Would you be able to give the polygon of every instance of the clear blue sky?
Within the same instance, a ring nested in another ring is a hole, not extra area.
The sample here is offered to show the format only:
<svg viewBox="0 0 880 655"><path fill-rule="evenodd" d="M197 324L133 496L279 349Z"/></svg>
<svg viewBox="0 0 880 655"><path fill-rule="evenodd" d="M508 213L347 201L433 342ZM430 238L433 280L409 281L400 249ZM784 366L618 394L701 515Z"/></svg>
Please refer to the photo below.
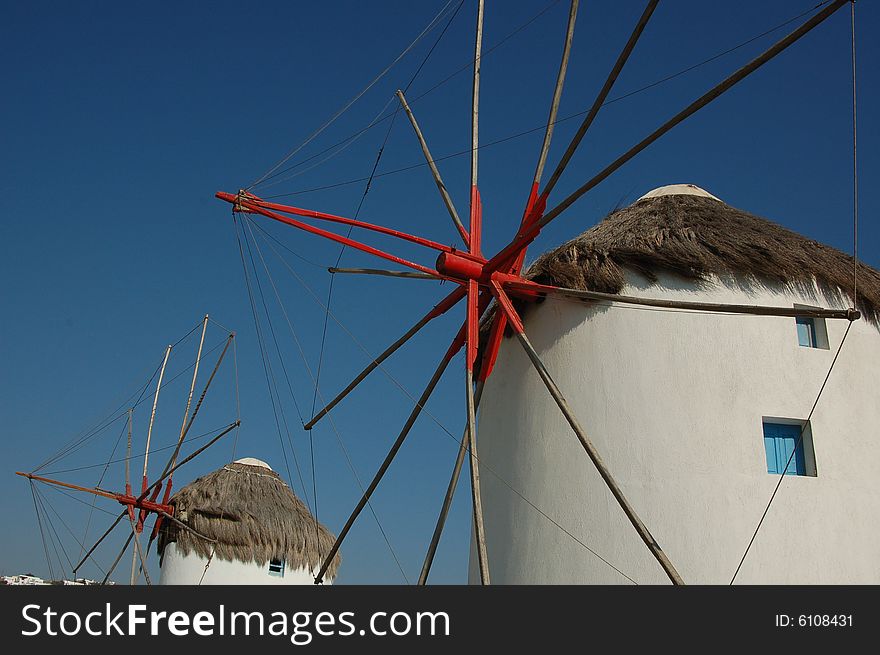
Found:
<svg viewBox="0 0 880 655"><path fill-rule="evenodd" d="M165 345L185 334L205 312L237 332L242 428L235 455L264 458L287 478L267 390L228 205L214 199L214 191L245 187L302 140L394 59L446 2L388 2L167 4L5 2L0 36L7 54L0 117L0 187L3 193L3 321L0 325L1 509L6 531L0 542L0 572L48 574L28 484L12 472L33 468L125 399L154 369ZM766 67L671 133L576 204L541 237L531 256L588 228L613 208L665 183L692 182L729 202L849 252L852 246L850 45L848 6ZM815 5L811 0L744 2L662 2L611 96L632 91L741 43ZM540 125L546 116L569 3L562 0L484 59L480 134L484 144ZM373 500L376 511L410 581L416 579L458 445L426 416L419 423ZM791 25L685 75L605 107L558 188L560 199L665 119L795 26ZM399 335L446 291L427 281L337 278L334 314L375 354ZM644 6L634 2L582 3L561 116L587 108ZM409 412L409 401L387 377L377 372L333 416L360 480L368 481ZM878 171L877 3L857 4L860 68L861 258L880 266L876 186ZM522 210L540 139L539 131L480 151L486 252L508 241ZM452 243L456 238L426 168L376 178L360 217ZM469 145L469 71L465 71L412 105L437 158L463 150ZM337 532L360 495L335 436L326 422L314 431L320 519ZM335 124L290 162L297 163L364 126L410 78L438 32L433 32ZM365 177L373 164L387 121L323 164L261 191L265 195L289 193ZM371 515L364 513L346 542L340 582L403 582ZM388 364L389 373L417 395L461 318L457 312L428 329ZM476 3L468 0L410 89L412 99L469 61ZM276 261L272 272L312 367L317 361L324 312ZM290 256L290 265L323 298L338 248L280 225L262 225L315 266ZM462 484L434 569L434 582L465 582L469 536L467 487ZM331 320L321 386L327 396L343 386L368 359ZM488 49L549 4L549 0L486 3L485 44ZM463 368L458 358L428 408L457 437L463 426ZM285 198L304 206L351 216L364 188L362 182ZM271 311L297 401L307 414L313 389L279 311ZM158 448L174 441L182 417L186 375L163 392L154 442ZM423 161L408 123L399 115L379 167L380 173ZM235 417L231 369L224 369L194 432L220 427ZM105 463L122 426L117 423L49 471ZM461 212L467 204L468 158L455 156L440 166ZM225 441L179 473L178 486L231 458L233 441ZM74 532L81 536L89 509L47 489L44 493ZM308 488L309 447L288 396L283 404ZM579 121L560 123L550 157L554 164ZM57 474L78 484L96 484L101 467ZM136 412L135 451L144 448L148 403ZM170 373L184 368L194 345L190 339L171 360ZM106 567L126 533L121 527L98 559ZM55 528L72 559L81 551L58 520ZM376 265L369 257L347 251L342 265ZM102 486L121 486L122 467L114 464ZM88 534L94 538L111 518L97 511ZM221 328L211 327L209 346L224 338ZM302 494L292 458L292 485ZM154 477L165 452L153 459ZM97 506L115 512L113 501Z"/></svg>

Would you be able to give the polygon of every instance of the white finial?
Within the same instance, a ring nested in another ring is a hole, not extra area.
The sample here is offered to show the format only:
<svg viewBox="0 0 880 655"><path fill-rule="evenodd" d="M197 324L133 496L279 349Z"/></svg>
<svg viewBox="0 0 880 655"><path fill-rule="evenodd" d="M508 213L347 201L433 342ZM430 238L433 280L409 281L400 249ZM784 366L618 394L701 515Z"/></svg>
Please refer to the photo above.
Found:
<svg viewBox="0 0 880 655"><path fill-rule="evenodd" d="M248 457L237 459L234 463L265 468L271 471L271 467L265 462L256 458Z"/></svg>
<svg viewBox="0 0 880 655"><path fill-rule="evenodd" d="M720 199L701 188L691 184L674 184L660 187L652 190L639 198L638 200L647 199L671 195L691 195L710 198L720 201Z"/></svg>

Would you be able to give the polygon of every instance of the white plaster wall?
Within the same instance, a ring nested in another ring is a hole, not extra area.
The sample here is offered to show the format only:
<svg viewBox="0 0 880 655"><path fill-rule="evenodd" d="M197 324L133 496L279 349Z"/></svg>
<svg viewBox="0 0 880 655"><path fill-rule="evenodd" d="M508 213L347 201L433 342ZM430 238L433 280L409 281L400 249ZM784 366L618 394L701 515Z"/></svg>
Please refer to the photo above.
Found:
<svg viewBox="0 0 880 655"><path fill-rule="evenodd" d="M762 416L806 419L848 323L828 319L829 350L799 347L794 319L666 311L620 305L594 305L550 299L526 311L525 330L622 488L687 583L728 584L779 477L767 473L762 430ZM668 583L668 579L637 536L553 402L515 338L505 339L494 374L486 385L479 417L478 447L490 569L493 583L630 583L510 491L503 479L566 529L638 583ZM811 421L818 477L786 476L736 583L880 583L880 403L877 391L880 333L863 320L855 322ZM845 307L843 300L760 287L750 292L719 282L708 290L668 279L653 287L633 276L623 294L649 297L787 306L798 304ZM480 582L472 546L470 581Z"/></svg>
<svg viewBox="0 0 880 655"><path fill-rule="evenodd" d="M313 585L315 573L302 568L292 570L287 567L283 577L273 576L268 573L268 564L260 565L254 562L247 563L213 558L207 572L202 579L207 560L195 553L183 554L177 549L176 543L172 542L166 546L162 564L159 584L166 585ZM324 584L332 584L332 579L326 578Z"/></svg>

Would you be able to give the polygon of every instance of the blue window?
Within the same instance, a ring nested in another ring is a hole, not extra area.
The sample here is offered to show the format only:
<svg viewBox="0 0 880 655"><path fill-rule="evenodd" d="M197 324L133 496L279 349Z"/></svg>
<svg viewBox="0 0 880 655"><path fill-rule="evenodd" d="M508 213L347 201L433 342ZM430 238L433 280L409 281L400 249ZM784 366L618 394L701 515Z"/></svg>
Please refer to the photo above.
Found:
<svg viewBox="0 0 880 655"><path fill-rule="evenodd" d="M785 470L785 475L807 475L804 451L804 445L807 440L807 426L767 422L763 422L764 442L768 473L780 474Z"/></svg>
<svg viewBox="0 0 880 655"><path fill-rule="evenodd" d="M821 349L825 350L829 349L828 333L826 328L825 319L805 316L796 316L796 325L797 337L799 346L814 349ZM810 306L794 304L794 308L807 310L818 309Z"/></svg>
<svg viewBox="0 0 880 655"><path fill-rule="evenodd" d="M799 345L806 347L815 348L819 347L818 342L816 324L814 319L809 317L796 317L797 332Z"/></svg>
<svg viewBox="0 0 880 655"><path fill-rule="evenodd" d="M285 565L285 561L282 559L276 559L278 558L270 560L268 567L269 575L280 577L284 576Z"/></svg>

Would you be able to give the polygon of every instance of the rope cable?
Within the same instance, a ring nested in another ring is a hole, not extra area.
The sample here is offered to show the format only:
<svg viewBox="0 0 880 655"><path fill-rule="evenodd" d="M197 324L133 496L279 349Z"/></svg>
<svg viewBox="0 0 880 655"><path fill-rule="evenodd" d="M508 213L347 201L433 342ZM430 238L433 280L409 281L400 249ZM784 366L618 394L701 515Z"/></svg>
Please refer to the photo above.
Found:
<svg viewBox="0 0 880 655"><path fill-rule="evenodd" d="M30 484L35 511L37 518L39 530L51 580L55 578L55 576L50 557L41 518L37 500L34 481L30 479Z"/></svg>
<svg viewBox="0 0 880 655"><path fill-rule="evenodd" d="M399 107L389 114L385 113L389 105L397 99L393 94L368 125L342 140L297 164L284 169L276 174L279 175L288 172L327 152L332 151L327 156L320 159L310 166L277 180L263 184L261 188L265 189L290 180L317 168L345 151L356 141L368 131L377 124L391 117L392 123L395 120ZM404 94L408 91L411 85L422 69L457 15L463 4L463 0L461 0L444 27L404 89ZM305 261L314 264L305 258L301 257Z"/></svg>
<svg viewBox="0 0 880 655"><path fill-rule="evenodd" d="M249 186L248 190L258 185L293 157L341 116L371 88L383 78L404 56L410 52L424 36L432 30L454 0L449 0L439 12L413 41L383 70L365 87L352 98L330 118L300 144L286 155L259 178Z"/></svg>
<svg viewBox="0 0 880 655"><path fill-rule="evenodd" d="M88 465L58 470L48 471L44 475L55 475L65 473L92 469L104 466L102 462L101 464ZM187 443L204 439L230 426L226 425L221 428L217 428L192 437L188 437L181 443ZM151 449L151 454L169 450L176 448L176 442L167 446ZM144 454L131 456L130 461L136 461L143 458ZM110 461L111 464L124 462L127 458L121 458Z"/></svg>
<svg viewBox="0 0 880 655"><path fill-rule="evenodd" d="M733 585L760 530L790 466L795 454L802 442L804 434L830 377L853 323L850 320L830 366L808 415L803 424L793 450L778 480L745 550L729 584Z"/></svg>
<svg viewBox="0 0 880 655"><path fill-rule="evenodd" d="M48 466L66 458L85 447L86 442L83 442L67 452L54 456L32 472L36 472L35 473ZM90 440L102 432L106 431L111 425L117 421L127 417L127 409L119 414L88 439ZM160 389L164 389L190 370L194 365L194 363L180 371L163 384ZM225 343L225 339L203 353L204 357L216 350ZM148 398L142 398L139 402L132 406L133 409L150 399Z"/></svg>
<svg viewBox="0 0 880 655"><path fill-rule="evenodd" d="M405 582L409 585L409 580L401 563L380 520L371 502L367 501L367 505L384 540ZM363 494L364 487L358 475L339 431L331 415L327 415L340 448L357 485ZM247 216L247 224L256 248L262 259L261 250L251 229L253 225L258 225ZM315 376L313 376L310 368L306 362L306 369L312 379L316 380ZM323 395L318 390L318 395L324 403ZM282 311L287 314L282 304ZM316 527L317 525L317 515L316 517ZM322 303L318 303L325 307Z"/></svg>
<svg viewBox="0 0 880 655"><path fill-rule="evenodd" d="M236 426L232 447L231 461L236 461L236 456L238 440L240 433L240 404L238 380L238 376L237 353L235 341L233 340L234 383L234 391L233 395L236 409ZM216 553L216 542L212 544L210 553L197 586L201 586L208 572L210 566ZM221 509L220 516L220 521L223 520L225 513L225 506Z"/></svg>
<svg viewBox="0 0 880 655"><path fill-rule="evenodd" d="M701 67L773 33L828 4L832 0L825 0L810 9L734 46L709 57L696 64L690 66L631 91L607 100L601 107L607 106L638 94L677 78ZM305 194L355 184L366 180L368 178L358 178L336 183L285 193L265 196L266 200ZM546 121L542 125L500 138L477 146L477 150L496 146L547 129ZM429 165L423 161L377 174L375 178L398 174ZM435 163L449 159L469 155L475 148L470 148L434 158ZM586 115L589 110L584 110L556 120L552 124L557 125ZM424 96L419 96L409 103L413 104Z"/></svg>
<svg viewBox="0 0 880 655"><path fill-rule="evenodd" d="M39 504L43 511L49 529L47 532L52 549L58 562L62 580L66 575L65 567L61 557L62 552L72 571L73 566L63 546L52 522L43 500L43 496L37 487L35 487L36 496ZM61 551L59 554L59 547Z"/></svg>
<svg viewBox="0 0 880 655"><path fill-rule="evenodd" d="M95 486L100 487L109 469L112 460L115 454L120 442L128 427L128 423L124 423L102 472ZM88 514L83 534L83 542L85 542L89 531L95 505L97 501L97 497L93 497L91 505L92 508ZM80 559L85 551L83 543L77 540L81 547L79 557Z"/></svg>
<svg viewBox="0 0 880 655"><path fill-rule="evenodd" d="M49 501L43 496L48 506L56 516L70 535L81 548L84 552L85 548L83 543L79 541L78 537L74 534L61 515ZM100 570L102 574L106 574L106 572L90 554L89 558L96 567ZM46 485L49 489L58 489L50 485Z"/></svg>
<svg viewBox="0 0 880 655"><path fill-rule="evenodd" d="M288 374L270 315L251 249L249 241L245 235L245 242L265 315L280 364L301 425L304 425L304 420L301 412ZM284 425L287 438L294 460L295 466L303 493L304 499L308 508L308 498L304 480L293 441L281 401L281 396L278 390L277 380L272 372L270 361L270 373L272 374L275 391L279 404L279 409Z"/></svg>
<svg viewBox="0 0 880 655"><path fill-rule="evenodd" d="M86 502L80 498L70 493L66 492L62 489L53 485L47 485L47 487L55 492L59 493L84 505L91 506ZM95 506L95 510L106 514L114 517L118 516L118 513L111 512L100 507Z"/></svg>
<svg viewBox="0 0 880 655"><path fill-rule="evenodd" d="M312 419L314 415L323 364L329 318L329 309L332 305L335 277L331 275L329 284L326 305L327 310L324 317L312 403ZM398 105L392 115L383 140L379 148L369 176L354 214L354 220L357 220L369 192L385 149L391 135L400 106ZM463 4L463 0L458 5L406 85L404 91L408 91L449 28ZM315 475L314 440L313 436L310 432L309 439L313 489L313 498L315 502L315 526L317 539L318 526L317 483ZM338 268L346 248L342 243L334 267ZM346 236L350 238L354 226L350 224ZM406 575L401 566L401 572L408 583Z"/></svg>
<svg viewBox="0 0 880 655"><path fill-rule="evenodd" d="M254 239L257 251L275 296L277 303L281 310L305 368L313 382L315 379L301 343L278 290L261 250ZM314 451L313 431L309 430L309 445L313 503L314 510L313 514L316 542L320 542L319 520L317 514L318 503L317 498L317 488ZM289 392L293 395L292 386ZM251 237L253 240L253 233L251 229ZM290 382L288 378L288 385L290 388Z"/></svg>
<svg viewBox="0 0 880 655"><path fill-rule="evenodd" d="M45 507L49 507L52 511L70 533L69 528L55 509L48 501L43 493L36 487L37 494L41 504L48 519L49 514ZM53 521L49 523L51 529L66 560L71 571L71 578L73 578L73 564L69 557L61 539L55 527ZM79 540L71 533L75 541L79 544Z"/></svg>
<svg viewBox="0 0 880 655"><path fill-rule="evenodd" d="M855 14L855 0L851 0L851 57L852 79L852 144L853 166L853 308L857 307L858 273L858 183L857 148L857 86Z"/></svg>
<svg viewBox="0 0 880 655"><path fill-rule="evenodd" d="M622 571L547 514L514 487L490 466L474 455L483 470L484 468L514 494L574 541L618 573L634 584L638 584L635 580ZM271 239L284 249L288 248L264 229L256 222L250 219L249 223L257 228L262 234L264 240L291 274L309 294L317 304L324 306L314 291L295 271L267 239ZM423 406L421 411L427 416L448 436L457 444L461 445L461 440L452 433L430 410ZM357 338L333 313L328 311L333 319L362 351L366 353L372 362L375 358ZM416 402L415 398L387 369L384 365L379 364L379 368L398 389L412 402ZM332 417L332 412L328 412L327 416L339 436ZM371 504L368 500L368 506L372 510ZM322 395L320 401L325 402Z"/></svg>
<svg viewBox="0 0 880 655"><path fill-rule="evenodd" d="M270 379L271 373L271 364L268 359L263 336L250 279L239 232L238 217L233 213L233 223L243 268L248 296L251 307L263 369L272 408L280 445L289 481L293 480L281 430L272 384ZM242 233L246 235L242 228Z"/></svg>
<svg viewBox="0 0 880 655"><path fill-rule="evenodd" d="M514 36L530 25L560 2L560 0L553 0L549 4L490 48L484 50L480 56L469 60L455 71L423 93L408 101L409 105L413 105L461 73L472 68L475 62L480 61ZM364 133L379 123L392 118L394 112L385 115L333 145L303 160L296 164L281 170L266 178L266 181L290 171L348 141L359 137ZM276 181L271 184L263 184L263 188L275 185ZM284 178L283 181L291 178Z"/></svg>
<svg viewBox="0 0 880 655"><path fill-rule="evenodd" d="M90 440L106 430L115 422L126 417L128 409L113 416L113 412L82 438L76 438L72 440L32 471L37 473L42 469L67 457L79 450ZM129 407L133 409L144 402L143 395L158 372L161 366L160 362L150 379L141 387L127 398L114 412L115 414L140 392L139 400ZM171 384L195 365L193 363L173 376L162 385L162 389ZM186 335L173 344L172 348L178 345L199 327L200 322ZM222 342L206 352L203 356L218 348Z"/></svg>

